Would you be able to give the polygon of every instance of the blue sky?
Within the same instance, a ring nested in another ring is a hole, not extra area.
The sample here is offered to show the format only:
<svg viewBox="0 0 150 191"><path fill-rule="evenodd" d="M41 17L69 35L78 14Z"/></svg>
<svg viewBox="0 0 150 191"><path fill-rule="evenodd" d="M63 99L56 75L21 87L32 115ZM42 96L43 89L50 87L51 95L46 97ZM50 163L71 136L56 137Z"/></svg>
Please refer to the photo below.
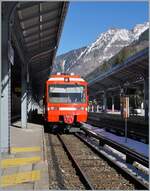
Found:
<svg viewBox="0 0 150 191"><path fill-rule="evenodd" d="M61 37L57 53L59 55L74 49L89 45L91 43L96 40L100 33L107 31L111 27L121 28L132 29L136 24L141 23L148 21L148 2L102 2L70 2L69 7L64 26Z"/></svg>

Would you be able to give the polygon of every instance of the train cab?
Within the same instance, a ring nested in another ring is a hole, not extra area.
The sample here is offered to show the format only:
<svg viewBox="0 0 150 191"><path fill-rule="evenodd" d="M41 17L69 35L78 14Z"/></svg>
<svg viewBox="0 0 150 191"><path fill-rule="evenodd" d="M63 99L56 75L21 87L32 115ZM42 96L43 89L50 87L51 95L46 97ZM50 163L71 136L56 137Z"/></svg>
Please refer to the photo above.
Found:
<svg viewBox="0 0 150 191"><path fill-rule="evenodd" d="M77 75L72 74L62 74L58 73L55 75L51 75L45 84L44 101L44 121L51 129L52 125L56 125L62 124L66 127L79 126L81 122L86 122L87 120L88 95L87 94L87 83L84 79Z"/></svg>

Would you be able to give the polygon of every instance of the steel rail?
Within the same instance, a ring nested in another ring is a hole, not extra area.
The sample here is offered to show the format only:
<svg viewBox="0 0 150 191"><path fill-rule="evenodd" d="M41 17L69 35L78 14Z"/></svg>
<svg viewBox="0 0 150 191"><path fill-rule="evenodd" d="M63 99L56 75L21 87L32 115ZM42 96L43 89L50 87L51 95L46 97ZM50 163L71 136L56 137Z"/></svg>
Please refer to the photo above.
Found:
<svg viewBox="0 0 150 191"><path fill-rule="evenodd" d="M116 163L111 159L109 158L105 155L100 152L100 150L90 143L88 142L82 137L77 133L74 135L77 137L88 146L97 154L102 158L108 162L108 164L110 164L112 166L122 174L127 179L133 183L136 187L137 188L143 190L143 189L145 190L149 190L149 187L143 183L143 182L138 179L133 175L129 173L126 169L124 169Z"/></svg>
<svg viewBox="0 0 150 191"><path fill-rule="evenodd" d="M133 163L135 161L147 167L149 167L149 159L146 157L124 146L119 144L116 142L102 136L90 131L84 127L80 127L82 131L83 130L86 134L87 135L88 135L97 139L98 141L99 139L99 143L102 147L105 143L106 144L121 152L122 154L123 152L126 156L126 161L129 163Z"/></svg>
<svg viewBox="0 0 150 191"><path fill-rule="evenodd" d="M91 183L88 178L82 170L78 163L73 156L71 152L65 143L60 135L56 135L58 136L58 138L62 144L64 149L68 155L76 169L80 176L87 190L94 190L94 189Z"/></svg>

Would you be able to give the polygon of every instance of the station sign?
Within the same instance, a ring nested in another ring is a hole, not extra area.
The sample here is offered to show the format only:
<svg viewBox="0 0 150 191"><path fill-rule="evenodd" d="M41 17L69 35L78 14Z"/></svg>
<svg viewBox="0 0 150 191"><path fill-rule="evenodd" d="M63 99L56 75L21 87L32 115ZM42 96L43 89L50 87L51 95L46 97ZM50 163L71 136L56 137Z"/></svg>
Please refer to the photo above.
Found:
<svg viewBox="0 0 150 191"><path fill-rule="evenodd" d="M130 118L129 117L129 97L125 96L122 96L120 99L120 100L121 114L124 119Z"/></svg>

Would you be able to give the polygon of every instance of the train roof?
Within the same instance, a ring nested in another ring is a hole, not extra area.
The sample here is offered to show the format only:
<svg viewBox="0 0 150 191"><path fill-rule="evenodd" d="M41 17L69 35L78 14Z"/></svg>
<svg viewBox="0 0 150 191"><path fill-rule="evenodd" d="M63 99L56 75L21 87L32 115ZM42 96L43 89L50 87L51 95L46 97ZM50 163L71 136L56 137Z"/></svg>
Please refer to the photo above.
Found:
<svg viewBox="0 0 150 191"><path fill-rule="evenodd" d="M68 74L64 73L56 73L58 74L53 74L49 76L48 81L63 81L64 83L65 79L70 79L68 81L71 82L86 82L83 78L78 75L74 75L73 73L70 74L66 73ZM67 82L67 80L65 81Z"/></svg>

